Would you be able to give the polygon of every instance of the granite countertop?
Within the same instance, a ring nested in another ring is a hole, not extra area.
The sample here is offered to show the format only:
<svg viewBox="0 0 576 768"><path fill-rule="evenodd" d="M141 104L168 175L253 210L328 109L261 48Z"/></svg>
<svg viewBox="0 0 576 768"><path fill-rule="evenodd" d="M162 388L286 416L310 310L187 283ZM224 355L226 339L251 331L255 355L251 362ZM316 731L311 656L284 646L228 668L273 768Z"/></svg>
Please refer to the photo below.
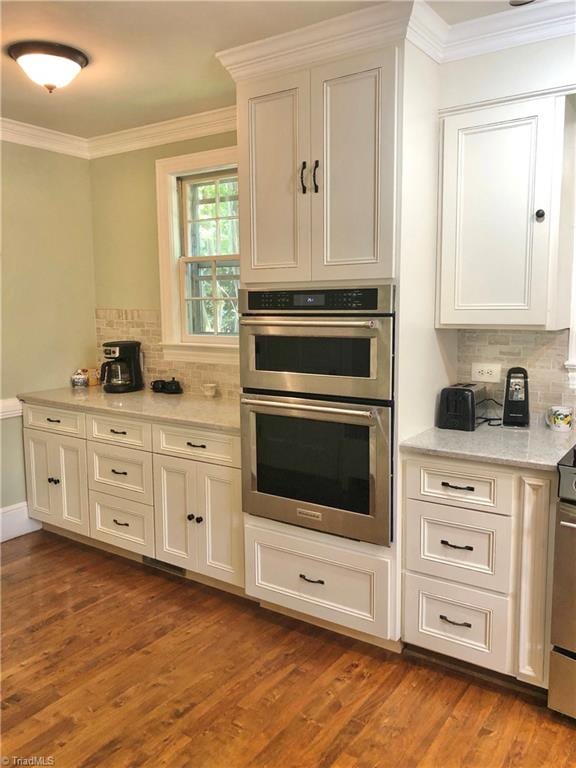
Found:
<svg viewBox="0 0 576 768"><path fill-rule="evenodd" d="M240 434L240 412L239 401L225 400L217 398L195 397L184 394L180 395L168 395L144 390L123 394L105 393L99 386L84 388L62 388L22 394L18 396L20 400L26 403L97 413L112 413L132 418L174 423L187 426L191 425Z"/></svg>
<svg viewBox="0 0 576 768"><path fill-rule="evenodd" d="M555 470L557 463L576 442L576 433L572 432L562 433L554 432L542 423L536 423L527 429L521 428L491 427L485 424L470 432L433 428L401 442L400 447L404 450L453 458L484 461L543 470Z"/></svg>

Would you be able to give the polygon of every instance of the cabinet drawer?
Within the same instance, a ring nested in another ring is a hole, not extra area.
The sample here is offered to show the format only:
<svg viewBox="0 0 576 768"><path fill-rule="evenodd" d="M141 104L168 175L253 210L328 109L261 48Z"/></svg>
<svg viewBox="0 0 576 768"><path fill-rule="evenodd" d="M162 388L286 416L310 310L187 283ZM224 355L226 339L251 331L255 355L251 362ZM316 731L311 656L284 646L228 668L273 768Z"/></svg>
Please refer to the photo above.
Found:
<svg viewBox="0 0 576 768"><path fill-rule="evenodd" d="M155 552L154 541L154 526L153 507L101 493L90 491L89 498L91 536L96 539L143 555L154 556Z"/></svg>
<svg viewBox="0 0 576 768"><path fill-rule="evenodd" d="M246 529L246 593L264 601L384 638L388 638L389 564L387 560L305 540L271 531L262 530L248 525Z"/></svg>
<svg viewBox="0 0 576 768"><path fill-rule="evenodd" d="M110 443L147 451L152 451L152 433L150 424L143 422L110 416L87 416L87 433L89 439Z"/></svg>
<svg viewBox="0 0 576 768"><path fill-rule="evenodd" d="M509 593L512 551L511 518L493 514L418 501L408 500L406 506L406 565L408 569L504 593Z"/></svg>
<svg viewBox="0 0 576 768"><path fill-rule="evenodd" d="M111 494L145 504L153 504L152 455L141 451L96 443L89 441L88 448L89 488L93 490Z"/></svg>
<svg viewBox="0 0 576 768"><path fill-rule="evenodd" d="M444 503L449 505L489 511L498 514L510 516L513 511L513 476L490 470L486 472L467 467L465 463L443 464L409 461L406 467L406 494L408 498Z"/></svg>
<svg viewBox="0 0 576 768"><path fill-rule="evenodd" d="M180 457L187 457L210 463L236 467L240 468L240 438L224 433L193 428L189 428L160 425L153 425L153 440L154 452Z"/></svg>
<svg viewBox="0 0 576 768"><path fill-rule="evenodd" d="M405 574L404 595L404 631L403 638L406 642L481 666L505 673L512 673L510 647L511 621L509 600L504 597L412 574Z"/></svg>
<svg viewBox="0 0 576 768"><path fill-rule="evenodd" d="M86 433L85 420L85 415L80 412L41 406L24 404L23 408L24 426L79 437L85 437Z"/></svg>

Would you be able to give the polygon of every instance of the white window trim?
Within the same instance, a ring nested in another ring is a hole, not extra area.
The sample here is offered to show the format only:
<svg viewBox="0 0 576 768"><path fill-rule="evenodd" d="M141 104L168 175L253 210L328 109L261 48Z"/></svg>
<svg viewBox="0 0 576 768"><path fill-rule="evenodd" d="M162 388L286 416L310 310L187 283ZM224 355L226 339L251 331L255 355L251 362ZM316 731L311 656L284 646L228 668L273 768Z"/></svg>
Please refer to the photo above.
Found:
<svg viewBox="0 0 576 768"><path fill-rule="evenodd" d="M238 153L236 146L163 159L156 161L156 182L160 281L162 346L165 360L219 363L238 363L238 338L215 337L191 342L181 342L181 321L178 270L174 268L180 247L179 212L177 179L181 176L231 169L236 170L238 165Z"/></svg>

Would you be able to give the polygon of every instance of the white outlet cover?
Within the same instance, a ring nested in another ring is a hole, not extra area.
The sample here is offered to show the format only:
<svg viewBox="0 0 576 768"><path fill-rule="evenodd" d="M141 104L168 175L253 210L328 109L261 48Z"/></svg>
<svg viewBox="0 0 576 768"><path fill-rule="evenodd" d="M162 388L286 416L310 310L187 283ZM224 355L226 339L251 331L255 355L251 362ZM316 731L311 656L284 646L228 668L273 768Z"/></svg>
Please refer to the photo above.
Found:
<svg viewBox="0 0 576 768"><path fill-rule="evenodd" d="M501 364L485 363L472 363L471 370L471 377L473 381L477 381L497 383L501 381Z"/></svg>

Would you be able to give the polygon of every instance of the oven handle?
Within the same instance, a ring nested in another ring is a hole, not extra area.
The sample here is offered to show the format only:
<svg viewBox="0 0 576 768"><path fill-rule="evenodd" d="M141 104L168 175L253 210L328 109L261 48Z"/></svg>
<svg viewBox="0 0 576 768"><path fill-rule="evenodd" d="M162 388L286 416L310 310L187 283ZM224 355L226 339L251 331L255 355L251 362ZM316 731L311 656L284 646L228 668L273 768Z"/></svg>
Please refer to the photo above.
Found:
<svg viewBox="0 0 576 768"><path fill-rule="evenodd" d="M241 405L268 407L282 409L322 413L333 415L339 415L359 417L370 419L374 419L374 414L372 410L363 411L311 405L297 405L289 403L256 400L256 399L241 398Z"/></svg>
<svg viewBox="0 0 576 768"><path fill-rule="evenodd" d="M341 328L365 328L372 329L376 328L380 325L377 320L340 321L336 320L333 321L320 319L316 320L298 320L271 318L241 318L240 324L246 326L269 326L292 327L318 327Z"/></svg>

